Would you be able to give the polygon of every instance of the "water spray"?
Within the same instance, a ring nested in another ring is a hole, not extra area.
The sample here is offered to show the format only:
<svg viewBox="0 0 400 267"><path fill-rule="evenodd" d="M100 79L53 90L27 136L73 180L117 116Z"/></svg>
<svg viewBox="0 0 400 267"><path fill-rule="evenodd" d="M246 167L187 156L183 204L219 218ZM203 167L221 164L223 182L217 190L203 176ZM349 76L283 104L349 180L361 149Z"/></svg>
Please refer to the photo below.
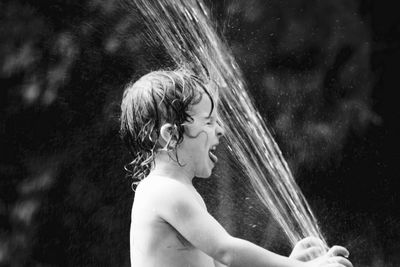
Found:
<svg viewBox="0 0 400 267"><path fill-rule="evenodd" d="M220 101L220 117L226 132L225 136L228 144L228 149L244 171L260 201L269 211L286 234L292 246L303 238L309 236L319 237L327 246L316 219L299 187L296 183L290 170L279 148L261 116L255 107L247 89L242 72L223 38L217 34L211 19L209 10L202 0L134 0L131 4L138 8L148 27L151 38L158 39L159 43L163 45L177 67L187 68L206 81L213 81L217 85Z"/></svg>

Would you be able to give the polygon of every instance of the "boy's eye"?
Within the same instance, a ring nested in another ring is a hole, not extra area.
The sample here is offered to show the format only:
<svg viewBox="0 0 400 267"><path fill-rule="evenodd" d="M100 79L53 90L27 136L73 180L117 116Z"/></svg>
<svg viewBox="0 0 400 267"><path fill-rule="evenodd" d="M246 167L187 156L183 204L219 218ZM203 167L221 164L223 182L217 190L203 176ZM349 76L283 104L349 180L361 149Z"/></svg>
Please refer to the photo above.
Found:
<svg viewBox="0 0 400 267"><path fill-rule="evenodd" d="M209 125L213 125L217 122L215 121L217 120L212 119L208 120L206 124Z"/></svg>

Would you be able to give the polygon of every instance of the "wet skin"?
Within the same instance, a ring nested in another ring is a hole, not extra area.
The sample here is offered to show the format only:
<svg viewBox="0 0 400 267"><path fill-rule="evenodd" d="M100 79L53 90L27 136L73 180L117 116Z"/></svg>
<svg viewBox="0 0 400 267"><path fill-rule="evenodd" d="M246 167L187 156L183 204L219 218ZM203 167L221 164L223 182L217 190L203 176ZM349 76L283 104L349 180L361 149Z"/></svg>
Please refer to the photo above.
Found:
<svg viewBox="0 0 400 267"><path fill-rule="evenodd" d="M188 112L194 120L184 124L185 133L183 141L176 147L176 153L166 154L168 152L160 152L156 157L156 164L150 175L143 180L136 189L135 197L132 209L131 232L130 236L131 248L131 259L132 267L148 267L153 266L176 267L212 267L216 266L213 258L192 244L191 240L197 241L202 238L197 232L196 225L188 225L185 221L185 209L180 207L181 203L190 203L192 210L196 210L199 216L209 216L205 203L192 184L193 177L209 178L217 160L215 156L210 155L210 149L219 144L219 139L223 134L223 130L217 122L217 108L211 109L211 100L204 95L198 104L192 106ZM182 229L183 235L176 229ZM178 165L176 158L176 154L179 161Z"/></svg>

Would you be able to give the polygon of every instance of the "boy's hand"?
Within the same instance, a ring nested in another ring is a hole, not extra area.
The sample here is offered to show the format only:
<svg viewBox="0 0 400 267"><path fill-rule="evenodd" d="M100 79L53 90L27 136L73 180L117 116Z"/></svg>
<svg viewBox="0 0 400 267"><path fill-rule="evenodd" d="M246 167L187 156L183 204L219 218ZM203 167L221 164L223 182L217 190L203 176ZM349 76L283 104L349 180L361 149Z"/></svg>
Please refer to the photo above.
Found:
<svg viewBox="0 0 400 267"><path fill-rule="evenodd" d="M317 258L306 263L308 267L353 267L352 263L346 258L350 255L347 249L343 247L339 246L332 246L326 254Z"/></svg>
<svg viewBox="0 0 400 267"><path fill-rule="evenodd" d="M325 248L323 241L318 238L314 237L306 237L298 242L293 249L289 257L290 258L305 262L308 261L312 260L323 255L327 252Z"/></svg>

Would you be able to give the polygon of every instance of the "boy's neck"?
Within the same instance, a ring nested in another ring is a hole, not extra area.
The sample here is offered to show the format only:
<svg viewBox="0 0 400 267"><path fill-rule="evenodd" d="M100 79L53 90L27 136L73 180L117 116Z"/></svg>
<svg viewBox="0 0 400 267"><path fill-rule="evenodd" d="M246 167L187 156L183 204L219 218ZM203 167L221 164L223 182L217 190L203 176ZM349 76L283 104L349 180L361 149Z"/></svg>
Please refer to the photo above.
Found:
<svg viewBox="0 0 400 267"><path fill-rule="evenodd" d="M179 165L177 161L173 159L166 153L158 153L155 158L155 164L153 169L151 170L150 175L163 176L178 180L186 184L192 185L192 181L194 177L194 172L187 166L182 163Z"/></svg>

